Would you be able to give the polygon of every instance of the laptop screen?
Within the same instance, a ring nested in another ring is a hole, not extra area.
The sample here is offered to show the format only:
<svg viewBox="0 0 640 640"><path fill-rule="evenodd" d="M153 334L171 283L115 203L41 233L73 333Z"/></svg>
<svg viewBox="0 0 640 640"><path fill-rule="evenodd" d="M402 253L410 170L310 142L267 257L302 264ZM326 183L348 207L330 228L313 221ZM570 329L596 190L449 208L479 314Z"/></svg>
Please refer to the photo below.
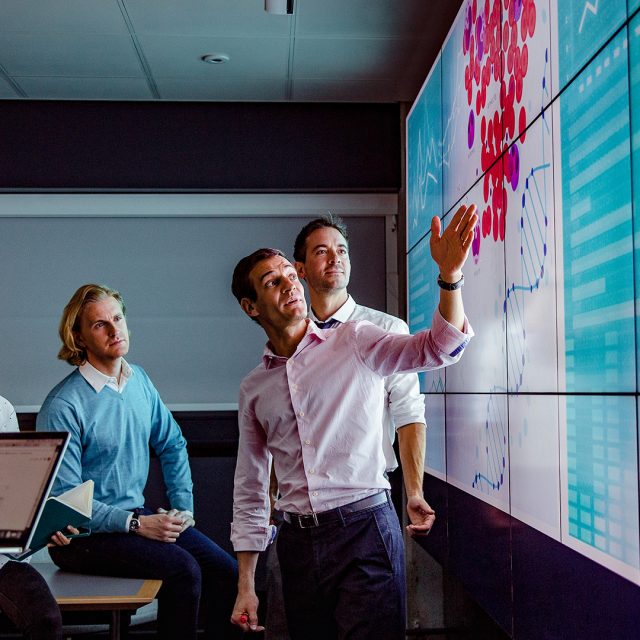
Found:
<svg viewBox="0 0 640 640"><path fill-rule="evenodd" d="M17 553L28 547L30 539L54 480L68 442L69 434L65 432L28 432L0 432L0 553Z"/></svg>

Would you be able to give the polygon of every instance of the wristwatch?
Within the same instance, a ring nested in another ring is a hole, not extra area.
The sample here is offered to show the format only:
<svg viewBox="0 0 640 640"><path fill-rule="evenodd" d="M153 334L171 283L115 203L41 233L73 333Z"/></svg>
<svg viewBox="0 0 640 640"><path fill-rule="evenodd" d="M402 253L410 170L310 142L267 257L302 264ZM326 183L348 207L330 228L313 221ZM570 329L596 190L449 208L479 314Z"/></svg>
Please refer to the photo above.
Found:
<svg viewBox="0 0 640 640"><path fill-rule="evenodd" d="M137 510L133 511L133 515L130 520L129 525L129 533L135 533L139 530L140 526L139 514Z"/></svg>
<svg viewBox="0 0 640 640"><path fill-rule="evenodd" d="M447 282L442 279L441 275L439 275L437 281L440 288L449 291L454 291L459 289L464 286L464 277L462 274L460 278L457 282L451 283Z"/></svg>

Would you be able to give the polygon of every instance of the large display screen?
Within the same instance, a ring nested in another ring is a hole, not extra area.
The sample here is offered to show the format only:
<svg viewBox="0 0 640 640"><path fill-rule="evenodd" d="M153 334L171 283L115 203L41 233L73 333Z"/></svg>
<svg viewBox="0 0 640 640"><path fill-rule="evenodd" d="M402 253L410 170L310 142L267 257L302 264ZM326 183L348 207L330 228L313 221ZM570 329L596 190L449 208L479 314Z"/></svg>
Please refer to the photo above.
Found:
<svg viewBox="0 0 640 640"><path fill-rule="evenodd" d="M407 118L407 227L408 319L412 332L428 326L438 300L437 269L429 253L430 218L440 214L445 225L460 204L476 204L480 218L465 271L464 307L476 334L458 365L421 376L427 407L427 471L503 511L640 585L640 541L638 479L638 368L640 360L640 322L638 318L640 259L640 1L579 2L562 0L466 0Z"/></svg>

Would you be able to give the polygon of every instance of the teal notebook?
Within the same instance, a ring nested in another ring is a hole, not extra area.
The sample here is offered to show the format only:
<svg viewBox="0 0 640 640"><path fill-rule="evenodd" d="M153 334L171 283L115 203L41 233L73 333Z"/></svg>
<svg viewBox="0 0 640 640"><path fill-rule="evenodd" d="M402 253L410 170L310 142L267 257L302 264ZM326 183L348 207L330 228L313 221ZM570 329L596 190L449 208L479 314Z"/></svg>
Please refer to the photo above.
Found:
<svg viewBox="0 0 640 640"><path fill-rule="evenodd" d="M37 525L30 542L29 548L20 554L6 554L17 560L26 558L51 542L51 536L60 531L69 538L88 536L91 530L85 527L91 521L94 484L93 480L88 480L83 483L58 496L47 498ZM80 530L79 534L68 533L66 529L68 524Z"/></svg>

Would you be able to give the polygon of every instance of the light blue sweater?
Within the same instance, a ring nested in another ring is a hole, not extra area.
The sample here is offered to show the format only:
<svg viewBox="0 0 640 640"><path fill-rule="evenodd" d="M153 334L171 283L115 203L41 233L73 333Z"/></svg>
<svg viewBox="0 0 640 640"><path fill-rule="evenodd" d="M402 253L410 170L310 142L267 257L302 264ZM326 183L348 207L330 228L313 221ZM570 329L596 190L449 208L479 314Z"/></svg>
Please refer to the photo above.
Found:
<svg viewBox="0 0 640 640"><path fill-rule="evenodd" d="M144 505L143 491L148 477L151 446L160 459L170 508L193 511L192 483L185 441L177 424L143 369L132 365L134 373L121 393L105 386L98 394L77 369L63 380L49 393L37 417L36 427L38 431L68 431L72 434L51 494L57 495L89 479L95 482L92 519L90 525L94 532L124 532L130 511Z"/></svg>

